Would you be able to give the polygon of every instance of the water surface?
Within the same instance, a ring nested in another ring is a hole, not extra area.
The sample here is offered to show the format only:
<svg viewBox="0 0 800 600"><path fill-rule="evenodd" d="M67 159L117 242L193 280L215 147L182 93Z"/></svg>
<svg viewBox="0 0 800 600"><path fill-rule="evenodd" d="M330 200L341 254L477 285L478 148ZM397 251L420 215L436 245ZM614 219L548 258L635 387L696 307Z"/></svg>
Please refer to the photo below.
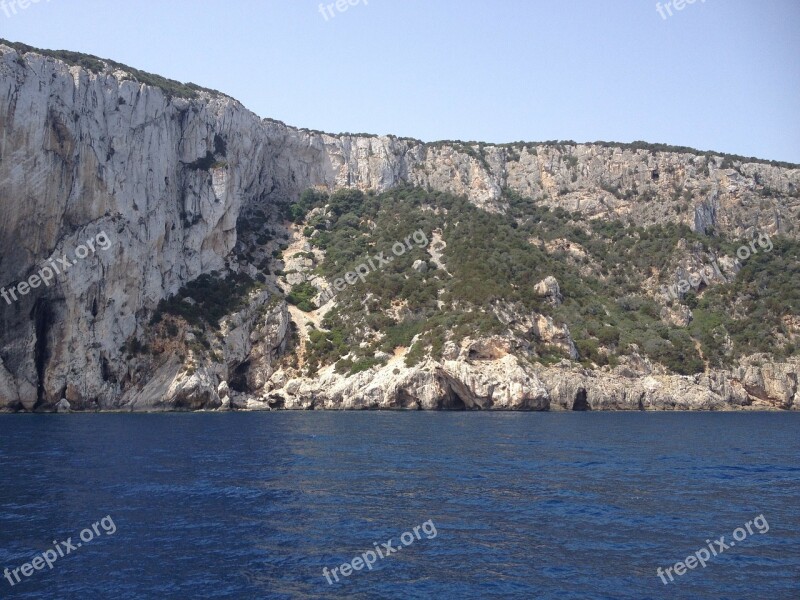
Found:
<svg viewBox="0 0 800 600"><path fill-rule="evenodd" d="M467 413L289 412L238 414L119 414L0 416L0 567L14 569L46 550L110 514L118 530L112 535L101 535L13 587L0 578L0 598L556 598L800 598L800 413ZM753 535L665 587L655 569L671 566L723 535L730 541L733 530L763 513L770 531ZM321 574L392 538L396 547L400 535L430 520L436 525L436 537L426 537L331 586Z"/></svg>

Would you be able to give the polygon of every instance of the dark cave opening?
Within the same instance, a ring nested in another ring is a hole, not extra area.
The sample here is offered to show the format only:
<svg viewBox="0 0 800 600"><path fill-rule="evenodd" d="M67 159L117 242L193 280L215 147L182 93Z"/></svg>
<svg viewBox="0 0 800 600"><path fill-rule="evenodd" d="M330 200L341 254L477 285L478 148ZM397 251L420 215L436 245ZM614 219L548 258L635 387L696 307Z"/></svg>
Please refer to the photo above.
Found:
<svg viewBox="0 0 800 600"><path fill-rule="evenodd" d="M117 379L112 369L108 360L105 356L101 356L101 374L103 381L108 382L117 383Z"/></svg>
<svg viewBox="0 0 800 600"><path fill-rule="evenodd" d="M248 392L248 385L247 376L250 366L250 361L246 361L236 367L236 368L233 372L228 383L231 389L242 394Z"/></svg>
<svg viewBox="0 0 800 600"><path fill-rule="evenodd" d="M573 404L572 409L574 411L590 411L591 409L587 399L587 393L585 389L581 388L576 394Z"/></svg>
<svg viewBox="0 0 800 600"><path fill-rule="evenodd" d="M446 410L459 411L463 411L467 410L467 406L463 399L454 391L451 389L448 395L442 408Z"/></svg>
<svg viewBox="0 0 800 600"><path fill-rule="evenodd" d="M45 390L45 376L47 363L50 357L50 353L48 345L48 334L53 322L53 314L48 302L40 297L35 303L31 311L30 316L34 323L35 342L34 353L34 360L37 377L37 405L41 404L44 400Z"/></svg>
<svg viewBox="0 0 800 600"><path fill-rule="evenodd" d="M268 404L271 409L283 409L285 406L285 400L282 396L278 395L274 395L269 397L267 401Z"/></svg>
<svg viewBox="0 0 800 600"><path fill-rule="evenodd" d="M404 389L400 389L396 391L395 400L395 406L405 409L413 408L420 409L420 405L418 401L415 397L408 393L408 391Z"/></svg>

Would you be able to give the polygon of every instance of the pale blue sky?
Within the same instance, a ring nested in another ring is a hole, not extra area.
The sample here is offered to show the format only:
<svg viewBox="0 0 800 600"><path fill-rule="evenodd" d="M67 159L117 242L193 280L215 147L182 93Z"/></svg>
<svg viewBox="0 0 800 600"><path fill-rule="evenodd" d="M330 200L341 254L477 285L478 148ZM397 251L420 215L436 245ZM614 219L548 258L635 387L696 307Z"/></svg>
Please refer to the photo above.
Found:
<svg viewBox="0 0 800 600"><path fill-rule="evenodd" d="M0 37L40 47L76 50L114 59L140 69L214 88L237 98L257 114L301 126L333 132L391 133L425 140L456 139L495 142L560 139L662 142L800 163L800 0L698 0L663 20L651 0L368 0L326 19L319 12L319 0L168 0L158 1L42 0L7 17L0 8Z"/></svg>

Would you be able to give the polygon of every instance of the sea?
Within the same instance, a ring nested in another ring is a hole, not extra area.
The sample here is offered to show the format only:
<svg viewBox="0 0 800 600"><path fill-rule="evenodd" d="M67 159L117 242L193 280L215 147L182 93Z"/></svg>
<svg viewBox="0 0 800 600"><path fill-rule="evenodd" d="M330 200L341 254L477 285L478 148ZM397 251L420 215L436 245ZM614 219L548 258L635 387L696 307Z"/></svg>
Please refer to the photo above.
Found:
<svg viewBox="0 0 800 600"><path fill-rule="evenodd" d="M15 415L0 417L0 598L55 599L347 598L352 599L646 599L650 598L799 600L800 596L800 413L442 412L311 412Z"/></svg>

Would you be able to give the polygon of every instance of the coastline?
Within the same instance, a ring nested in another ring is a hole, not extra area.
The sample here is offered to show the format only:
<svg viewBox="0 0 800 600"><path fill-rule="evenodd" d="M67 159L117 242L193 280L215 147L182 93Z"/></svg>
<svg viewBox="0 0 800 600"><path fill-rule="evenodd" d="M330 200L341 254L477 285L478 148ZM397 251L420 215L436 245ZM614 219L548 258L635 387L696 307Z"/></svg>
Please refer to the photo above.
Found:
<svg viewBox="0 0 800 600"><path fill-rule="evenodd" d="M778 407L762 406L746 406L721 409L652 409L648 410L628 409L603 409L578 411L558 409L554 410L516 409L499 408L495 409L428 409L394 408L270 408L212 409L199 409L195 410L171 408L156 410L130 410L120 409L74 410L59 412L54 410L32 411L20 411L0 410L0 416L13 415L13 416L111 414L149 415L156 414L229 414L288 413L311 413L318 412L341 413L412 413L416 412L439 413L542 413L546 414L587 413L646 413L653 414L686 413L692 414L707 413L725 413L729 414L748 413L800 413L800 411Z"/></svg>

